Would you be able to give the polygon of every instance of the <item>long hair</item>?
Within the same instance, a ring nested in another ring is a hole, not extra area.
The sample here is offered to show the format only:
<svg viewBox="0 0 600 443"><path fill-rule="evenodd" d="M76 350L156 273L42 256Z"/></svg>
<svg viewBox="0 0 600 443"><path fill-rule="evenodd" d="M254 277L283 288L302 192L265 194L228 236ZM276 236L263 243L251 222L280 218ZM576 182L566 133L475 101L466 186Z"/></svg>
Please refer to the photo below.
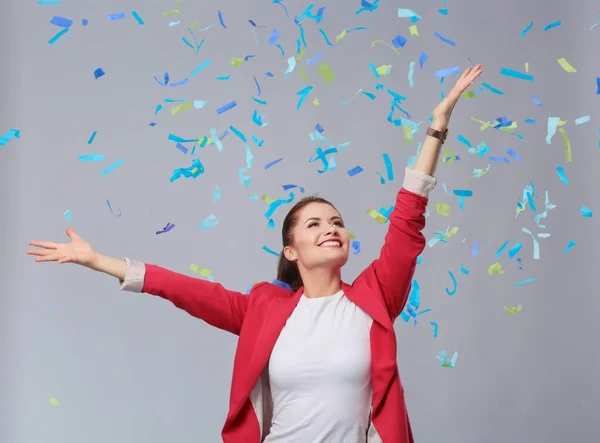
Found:
<svg viewBox="0 0 600 443"><path fill-rule="evenodd" d="M336 209L330 202L320 197L313 196L309 196L303 198L294 205L287 214L283 222L282 231L282 238L283 248L290 246L293 242L293 231L298 221L298 213L307 205L313 203L320 203L327 204ZM278 262L277 275L277 280L289 285L293 291L297 291L303 284L297 263L290 261L286 258L282 249Z"/></svg>

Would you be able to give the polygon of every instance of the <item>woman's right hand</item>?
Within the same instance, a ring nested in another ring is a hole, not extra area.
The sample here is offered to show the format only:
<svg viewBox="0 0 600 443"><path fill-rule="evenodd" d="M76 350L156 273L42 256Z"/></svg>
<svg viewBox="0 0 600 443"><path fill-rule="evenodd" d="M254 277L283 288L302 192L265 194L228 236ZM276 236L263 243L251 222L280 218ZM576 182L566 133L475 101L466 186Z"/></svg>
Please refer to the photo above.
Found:
<svg viewBox="0 0 600 443"><path fill-rule="evenodd" d="M46 241L30 241L30 245L39 248L26 251L28 255L37 256L36 262L48 262L55 261L59 263L73 263L92 268L97 260L97 255L90 243L89 243L77 235L72 228L67 228L66 233L72 241L69 243L58 243Z"/></svg>

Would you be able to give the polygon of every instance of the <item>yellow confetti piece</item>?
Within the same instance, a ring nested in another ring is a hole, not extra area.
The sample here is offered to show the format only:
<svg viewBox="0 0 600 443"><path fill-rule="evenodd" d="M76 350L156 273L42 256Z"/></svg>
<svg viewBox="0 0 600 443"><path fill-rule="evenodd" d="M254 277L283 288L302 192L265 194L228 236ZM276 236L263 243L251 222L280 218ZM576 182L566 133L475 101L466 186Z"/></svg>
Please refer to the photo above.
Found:
<svg viewBox="0 0 600 443"><path fill-rule="evenodd" d="M528 73L529 71L529 63L527 62L525 62L525 72Z"/></svg>
<svg viewBox="0 0 600 443"><path fill-rule="evenodd" d="M495 127L499 123L498 121L488 122L483 121L477 119L472 116L471 117L472 120L481 124L480 131L482 131L491 127ZM499 128L500 130L501 131L510 132L513 130L518 128L518 126L517 122L513 121L512 121L510 126L503 127Z"/></svg>
<svg viewBox="0 0 600 443"><path fill-rule="evenodd" d="M449 149L445 149L442 154L442 162L446 165L450 165L455 161L456 157L453 152Z"/></svg>
<svg viewBox="0 0 600 443"><path fill-rule="evenodd" d="M470 99L475 97L475 95L473 91L466 91L462 96L463 98Z"/></svg>
<svg viewBox="0 0 600 443"><path fill-rule="evenodd" d="M416 25L412 25L409 27L410 35L413 36L419 36L418 30Z"/></svg>
<svg viewBox="0 0 600 443"><path fill-rule="evenodd" d="M232 67L237 67L243 64L244 63L244 59L242 58L232 58L230 63Z"/></svg>
<svg viewBox="0 0 600 443"><path fill-rule="evenodd" d="M455 235L458 231L459 230L458 226L456 226L446 233L446 238L448 239Z"/></svg>
<svg viewBox="0 0 600 443"><path fill-rule="evenodd" d="M495 263L491 265L490 265L487 271L490 276L491 276L495 273L499 275L505 274L500 263Z"/></svg>
<svg viewBox="0 0 600 443"><path fill-rule="evenodd" d="M210 278L212 274L212 271L206 268L201 267L195 264L190 264L190 270L206 278Z"/></svg>
<svg viewBox="0 0 600 443"><path fill-rule="evenodd" d="M388 75L392 72L391 71L392 65L382 65L376 68L377 73L381 76Z"/></svg>
<svg viewBox="0 0 600 443"><path fill-rule="evenodd" d="M306 83L310 84L310 80L307 76L303 67L299 68L299 75Z"/></svg>
<svg viewBox="0 0 600 443"><path fill-rule="evenodd" d="M489 165L485 168L481 169L473 169L474 177L479 178L486 174L490 169L491 167L491 165Z"/></svg>
<svg viewBox="0 0 600 443"><path fill-rule="evenodd" d="M374 40L371 45L372 49L375 45L375 44L380 43L385 45L392 49L396 55L399 55L399 51L391 45L388 43L382 40L381 40L377 39L379 40Z"/></svg>
<svg viewBox="0 0 600 443"><path fill-rule="evenodd" d="M53 397L49 399L49 403L53 406L58 406L60 404L58 400L55 398Z"/></svg>
<svg viewBox="0 0 600 443"><path fill-rule="evenodd" d="M560 65L566 72L573 73L577 72L577 71L565 58L561 58L557 60Z"/></svg>
<svg viewBox="0 0 600 443"><path fill-rule="evenodd" d="M192 106L193 106L191 102L186 102L172 108L171 107L171 111L172 115L176 115L178 113L192 108Z"/></svg>
<svg viewBox="0 0 600 443"><path fill-rule="evenodd" d="M414 140L412 132L412 128L407 125L403 125L402 127L403 129L404 139L406 142L410 142Z"/></svg>
<svg viewBox="0 0 600 443"><path fill-rule="evenodd" d="M445 216L449 216L450 214L451 207L447 204L445 203L440 202L436 203L436 211L441 215Z"/></svg>
<svg viewBox="0 0 600 443"><path fill-rule="evenodd" d="M385 224L387 220L387 218L374 209L368 209L367 214L377 222L381 224Z"/></svg>
<svg viewBox="0 0 600 443"><path fill-rule="evenodd" d="M327 63L323 63L325 64L319 65L317 69L322 78L328 83L330 83L334 81L335 80L335 76Z"/></svg>
<svg viewBox="0 0 600 443"><path fill-rule="evenodd" d="M521 311L522 310L522 306L520 304L518 305L513 307L507 308L508 307L504 306L505 311L509 314L514 315Z"/></svg>
<svg viewBox="0 0 600 443"><path fill-rule="evenodd" d="M335 37L335 41L338 42L342 39L347 35L347 31L345 28L342 32Z"/></svg>
<svg viewBox="0 0 600 443"><path fill-rule="evenodd" d="M315 98L312 102L312 103L315 107L320 106L320 102L319 102L318 98Z"/></svg>
<svg viewBox="0 0 600 443"><path fill-rule="evenodd" d="M180 11L177 9L172 10L166 11L162 13L162 16L166 16L180 14Z"/></svg>
<svg viewBox="0 0 600 443"><path fill-rule="evenodd" d="M274 200L269 196L266 194L262 194L260 198L268 204L271 204Z"/></svg>
<svg viewBox="0 0 600 443"><path fill-rule="evenodd" d="M355 234L351 233L353 232L348 232L349 238L353 240L356 238Z"/></svg>
<svg viewBox="0 0 600 443"><path fill-rule="evenodd" d="M566 163L568 163L572 162L571 145L568 137L566 131L562 128L558 128L558 130L561 134L563 141L565 152Z"/></svg>
<svg viewBox="0 0 600 443"><path fill-rule="evenodd" d="M296 57L296 61L299 62L301 61L303 56L305 52L305 48L302 48L299 53L298 53Z"/></svg>

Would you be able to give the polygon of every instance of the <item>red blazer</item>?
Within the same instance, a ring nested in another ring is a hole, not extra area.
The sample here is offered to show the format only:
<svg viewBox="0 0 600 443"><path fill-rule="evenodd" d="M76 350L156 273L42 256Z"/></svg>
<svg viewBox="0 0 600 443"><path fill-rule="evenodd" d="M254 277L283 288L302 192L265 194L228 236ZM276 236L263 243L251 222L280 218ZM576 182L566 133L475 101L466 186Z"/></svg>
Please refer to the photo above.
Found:
<svg viewBox="0 0 600 443"><path fill-rule="evenodd" d="M257 283L248 295L226 289L220 284L176 273L148 263L145 267L142 291L169 300L176 306L214 326L239 336L234 364L230 396L230 409L222 431L224 443L259 443L269 433L272 407L266 367L277 338L303 293L302 288L295 292L270 283ZM393 323L404 308L409 293L418 255L423 251L426 242L421 232L425 225L426 198L403 188L398 194L395 206L389 217L389 228L379 256L350 285L343 283L344 294L373 319L370 331L372 388L371 422L366 440L370 443L413 443L413 438L397 364L397 346Z"/></svg>

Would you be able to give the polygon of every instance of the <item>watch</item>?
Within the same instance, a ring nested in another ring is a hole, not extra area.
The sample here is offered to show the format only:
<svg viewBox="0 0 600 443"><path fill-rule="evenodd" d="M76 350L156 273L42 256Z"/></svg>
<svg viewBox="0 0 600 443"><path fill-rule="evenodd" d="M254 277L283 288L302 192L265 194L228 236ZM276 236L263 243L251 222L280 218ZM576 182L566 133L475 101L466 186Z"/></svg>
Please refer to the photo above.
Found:
<svg viewBox="0 0 600 443"><path fill-rule="evenodd" d="M447 127L444 131L440 131L429 127L427 130L426 134L429 136L439 139L442 143L443 145L447 137L448 131Z"/></svg>

